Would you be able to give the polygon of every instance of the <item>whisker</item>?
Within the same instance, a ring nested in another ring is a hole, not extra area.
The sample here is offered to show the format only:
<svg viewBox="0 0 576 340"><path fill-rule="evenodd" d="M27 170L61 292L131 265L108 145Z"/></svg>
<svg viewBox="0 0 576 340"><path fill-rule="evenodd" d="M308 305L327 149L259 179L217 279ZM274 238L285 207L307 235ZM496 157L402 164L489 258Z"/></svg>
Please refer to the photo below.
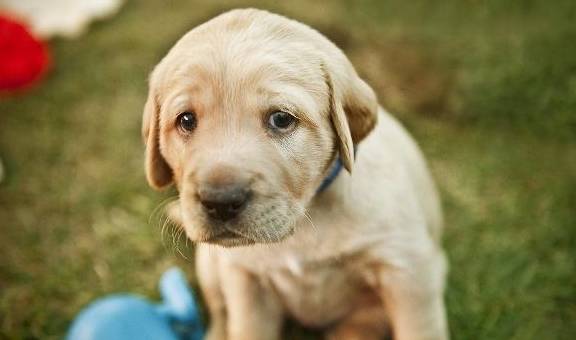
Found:
<svg viewBox="0 0 576 340"><path fill-rule="evenodd" d="M300 209L296 211L302 214L302 216L304 216L309 223L309 224L312 228L314 232L314 233L318 234L319 233L319 229L318 228L313 221L311 216L306 209L306 208L301 205L302 204L297 203L297 207Z"/></svg>
<svg viewBox="0 0 576 340"><path fill-rule="evenodd" d="M309 222L312 227L313 231L317 234L319 233L319 229L318 228L314 223L310 215L307 211L304 211L303 213L306 218Z"/></svg>
<svg viewBox="0 0 576 340"><path fill-rule="evenodd" d="M162 208L178 199L178 195L175 195L167 198L160 202L151 212L148 221L149 224L151 224L153 218L160 212L161 216L165 213L160 209Z"/></svg>
<svg viewBox="0 0 576 340"><path fill-rule="evenodd" d="M164 247L164 249L168 249L167 243L166 240L166 235L168 234L168 230L167 230L171 225L169 219L169 218L165 213L161 229L161 241Z"/></svg>
<svg viewBox="0 0 576 340"><path fill-rule="evenodd" d="M165 236L167 232L166 230L169 223L169 217L166 211L165 207L169 204L177 200L179 196L172 196L167 198L162 201L154 208L150 214L148 221L149 224L155 224L160 225L161 242L166 250L167 247L166 244Z"/></svg>
<svg viewBox="0 0 576 340"><path fill-rule="evenodd" d="M184 233L184 229L183 228L179 228L179 231L177 231L177 238L176 236L177 243L175 244L175 248L178 253L186 260L190 262L192 261L191 258L190 258L181 251L180 247L181 241L180 243L181 237L184 235L185 239L186 244L187 244L188 238ZM188 250L187 246L186 249L187 250Z"/></svg>

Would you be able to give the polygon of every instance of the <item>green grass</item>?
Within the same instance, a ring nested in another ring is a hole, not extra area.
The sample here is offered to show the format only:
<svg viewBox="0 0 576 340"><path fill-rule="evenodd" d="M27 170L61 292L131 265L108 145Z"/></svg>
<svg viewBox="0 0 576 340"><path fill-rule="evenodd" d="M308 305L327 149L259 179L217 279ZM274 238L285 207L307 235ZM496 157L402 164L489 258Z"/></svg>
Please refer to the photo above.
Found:
<svg viewBox="0 0 576 340"><path fill-rule="evenodd" d="M110 292L129 291L157 297L156 283L160 273L172 263L184 267L194 282L191 262L175 250L175 242L187 258L193 253L183 240L173 242L171 231L161 233L162 212L155 207L174 193L156 194L146 186L142 168L143 154L139 131L147 73L182 33L226 8L252 6L278 11L317 27L343 47L380 96L414 134L427 155L442 192L446 213L445 245L451 264L447 296L450 327L454 339L570 339L576 338L576 24L576 7L571 0L546 1L366 0L355 2L336 1L313 5L302 1L279 3L234 1L130 1L115 19L95 24L90 32L77 40L52 42L55 65L45 82L25 95L3 99L0 103L0 155L6 164L7 178L0 185L0 338L23 339L60 338L76 312L92 299ZM291 327L291 338L299 339L304 331Z"/></svg>

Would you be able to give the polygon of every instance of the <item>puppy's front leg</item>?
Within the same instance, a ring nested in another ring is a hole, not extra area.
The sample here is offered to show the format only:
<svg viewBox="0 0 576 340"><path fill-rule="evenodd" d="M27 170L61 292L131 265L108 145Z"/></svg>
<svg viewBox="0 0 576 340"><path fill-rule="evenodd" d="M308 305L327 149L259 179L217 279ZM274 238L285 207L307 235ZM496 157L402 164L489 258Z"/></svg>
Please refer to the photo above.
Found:
<svg viewBox="0 0 576 340"><path fill-rule="evenodd" d="M439 249L431 254L420 254L415 257L411 257L411 267L398 268L382 265L377 267L377 280L379 292L384 301L391 324L395 340L445 340L449 338L446 320L443 296L444 277L446 270L445 258Z"/></svg>
<svg viewBox="0 0 576 340"><path fill-rule="evenodd" d="M222 290L222 279L219 274L219 259L216 253L211 251L209 246L201 244L197 246L196 257L196 270L200 285L210 316L210 325L205 338L207 340L226 340L226 327L227 323L226 316L226 309L224 297Z"/></svg>
<svg viewBox="0 0 576 340"><path fill-rule="evenodd" d="M283 320L283 311L282 306L276 294L268 287L266 287L251 274L241 268L231 265L226 265L220 268L225 272L222 283L228 315L227 322L227 331L229 340L271 340L280 339Z"/></svg>

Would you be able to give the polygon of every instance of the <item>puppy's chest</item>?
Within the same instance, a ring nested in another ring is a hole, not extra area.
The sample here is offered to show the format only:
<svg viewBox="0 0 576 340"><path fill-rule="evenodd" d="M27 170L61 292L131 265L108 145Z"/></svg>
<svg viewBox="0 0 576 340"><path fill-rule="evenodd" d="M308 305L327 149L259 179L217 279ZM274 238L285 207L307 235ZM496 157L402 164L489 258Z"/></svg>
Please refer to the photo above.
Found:
<svg viewBox="0 0 576 340"><path fill-rule="evenodd" d="M371 291L364 282L356 269L350 266L335 262L325 262L321 263L308 263L299 268L281 268L268 272L262 280L271 286L278 295L289 315L305 325L316 327L325 326L341 318L346 315L370 295Z"/></svg>

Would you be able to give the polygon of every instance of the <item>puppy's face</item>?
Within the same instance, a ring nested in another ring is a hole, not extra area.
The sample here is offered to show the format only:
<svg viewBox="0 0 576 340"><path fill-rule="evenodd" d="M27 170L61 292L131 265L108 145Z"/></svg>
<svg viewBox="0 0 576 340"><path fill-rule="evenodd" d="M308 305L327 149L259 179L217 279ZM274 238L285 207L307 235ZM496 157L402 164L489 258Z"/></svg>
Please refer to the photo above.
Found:
<svg viewBox="0 0 576 340"><path fill-rule="evenodd" d="M166 82L171 84L162 101L159 119L160 143L164 158L171 169L180 193L181 214L186 231L191 239L227 245L236 245L253 242L270 242L279 241L291 233L296 219L302 214L304 206L313 194L334 154L334 140L328 117L328 89L318 72L311 72L312 76L304 77L284 67L285 63L256 52L238 51L232 55L224 55L211 43L202 48L196 47L193 53L201 57L179 58L177 69L165 70Z"/></svg>
<svg viewBox="0 0 576 340"><path fill-rule="evenodd" d="M226 246L235 246L279 241L290 235L338 153L350 171L353 144L365 136L375 124L376 103L372 91L357 76L339 50L316 32L303 25L263 11L241 10L227 13L195 29L182 38L156 68L151 78L150 91L144 114L144 134L147 141L147 175L152 187L162 187L174 182L180 194L180 216L188 237L194 241L208 242ZM350 122L352 115L358 120L354 123Z"/></svg>

